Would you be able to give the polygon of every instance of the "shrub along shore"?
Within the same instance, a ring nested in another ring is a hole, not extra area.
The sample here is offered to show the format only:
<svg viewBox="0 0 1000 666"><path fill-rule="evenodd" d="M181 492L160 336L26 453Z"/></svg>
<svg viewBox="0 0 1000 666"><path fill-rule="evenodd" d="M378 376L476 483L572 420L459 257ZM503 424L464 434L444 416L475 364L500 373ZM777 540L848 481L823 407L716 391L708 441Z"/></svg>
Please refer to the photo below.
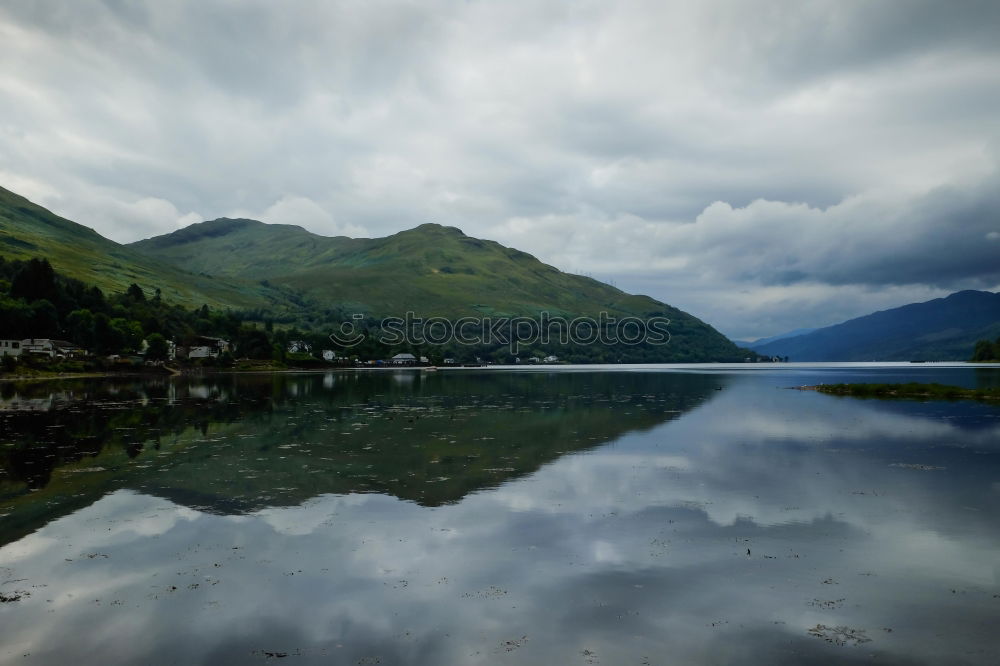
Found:
<svg viewBox="0 0 1000 666"><path fill-rule="evenodd" d="M1000 388L972 389L935 383L911 383L853 383L825 384L797 387L801 390L811 390L831 395L867 398L892 399L944 400L971 400L990 401L1000 399Z"/></svg>

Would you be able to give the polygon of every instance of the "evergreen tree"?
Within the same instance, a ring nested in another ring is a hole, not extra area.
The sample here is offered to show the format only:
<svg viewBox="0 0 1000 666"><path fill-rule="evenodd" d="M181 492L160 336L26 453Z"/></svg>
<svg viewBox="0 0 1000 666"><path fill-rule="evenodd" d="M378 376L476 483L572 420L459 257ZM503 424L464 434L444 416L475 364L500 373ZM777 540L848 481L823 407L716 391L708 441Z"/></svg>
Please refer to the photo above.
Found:
<svg viewBox="0 0 1000 666"><path fill-rule="evenodd" d="M51 303L58 301L58 292L55 281L55 272L46 258L29 260L15 276L11 285L11 296L15 298L21 298L30 303L37 300L47 300Z"/></svg>
<svg viewBox="0 0 1000 666"><path fill-rule="evenodd" d="M155 361L163 361L168 358L169 350L167 341L160 333L153 333L147 339L147 345L146 358Z"/></svg>
<svg viewBox="0 0 1000 666"><path fill-rule="evenodd" d="M146 300L145 295L141 287L137 283L132 283L128 288L126 292L126 296L133 301L138 302L142 302Z"/></svg>

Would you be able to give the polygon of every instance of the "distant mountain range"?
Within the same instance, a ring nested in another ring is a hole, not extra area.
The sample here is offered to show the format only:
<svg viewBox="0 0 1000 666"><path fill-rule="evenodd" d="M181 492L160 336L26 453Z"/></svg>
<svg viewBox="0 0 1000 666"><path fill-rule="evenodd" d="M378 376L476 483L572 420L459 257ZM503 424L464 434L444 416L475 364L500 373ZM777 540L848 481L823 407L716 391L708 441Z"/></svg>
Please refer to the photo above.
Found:
<svg viewBox="0 0 1000 666"><path fill-rule="evenodd" d="M812 328L800 328L782 334L758 339L754 341L734 340L732 341L741 347L752 349L765 345L771 342L788 338L808 334L818 329Z"/></svg>
<svg viewBox="0 0 1000 666"><path fill-rule="evenodd" d="M554 316L609 315L670 318L671 343L662 348L662 361L710 361L742 358L745 354L714 328L685 312L646 296L632 295L590 278L564 273L526 253L489 241L469 237L456 228L427 224L383 238L365 239L320 236L293 225L273 225L246 219L222 219L196 224L172 233L123 246L47 210L10 191L0 188L0 257L15 258L46 257L60 273L117 293L135 282L148 292L160 288L163 297L184 305L254 310L318 325L357 311L372 317L401 316L410 310L421 316L537 316L544 310Z"/></svg>
<svg viewBox="0 0 1000 666"><path fill-rule="evenodd" d="M763 355L789 356L791 361L902 361L969 360L977 340L987 338L992 340L1000 336L1000 294L983 291L967 290L954 293L947 297L878 312L804 334L779 336L770 342L754 342L751 348Z"/></svg>

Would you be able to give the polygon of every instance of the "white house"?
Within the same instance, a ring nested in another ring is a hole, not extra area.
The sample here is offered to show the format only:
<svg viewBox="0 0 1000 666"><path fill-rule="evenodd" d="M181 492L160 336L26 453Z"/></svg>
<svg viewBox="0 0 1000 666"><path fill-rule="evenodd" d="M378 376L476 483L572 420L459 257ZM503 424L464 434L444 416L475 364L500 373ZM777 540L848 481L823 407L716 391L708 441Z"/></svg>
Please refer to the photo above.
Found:
<svg viewBox="0 0 1000 666"><path fill-rule="evenodd" d="M413 354L407 353L400 353L395 355L391 358L390 363L394 365L414 365L418 362L416 358Z"/></svg>
<svg viewBox="0 0 1000 666"><path fill-rule="evenodd" d="M559 361L558 357L554 355L548 355L550 356L546 356L543 360L544 363L554 363Z"/></svg>
<svg viewBox="0 0 1000 666"><path fill-rule="evenodd" d="M16 357L21 355L22 351L21 340L0 339L0 357L5 356L12 356Z"/></svg>
<svg viewBox="0 0 1000 666"><path fill-rule="evenodd" d="M177 357L182 358L194 359L203 358L216 358L223 353L230 351L230 345L229 341L219 338L207 336L197 336L193 344L186 347L176 347L176 353Z"/></svg>
<svg viewBox="0 0 1000 666"><path fill-rule="evenodd" d="M324 349L326 350L322 350L322 356L323 360L328 361L333 361L337 359L336 353L332 350Z"/></svg>
<svg viewBox="0 0 1000 666"><path fill-rule="evenodd" d="M22 353L48 356L50 358L69 358L86 355L86 351L71 342L61 340L49 339L37 339L34 338L21 340L21 345Z"/></svg>

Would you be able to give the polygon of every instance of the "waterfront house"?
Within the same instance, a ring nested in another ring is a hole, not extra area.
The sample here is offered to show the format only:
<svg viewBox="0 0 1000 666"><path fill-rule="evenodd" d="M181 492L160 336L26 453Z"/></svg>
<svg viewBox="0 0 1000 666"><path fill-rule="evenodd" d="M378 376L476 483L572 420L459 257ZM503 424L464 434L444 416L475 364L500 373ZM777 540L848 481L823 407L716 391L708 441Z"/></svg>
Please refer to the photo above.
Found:
<svg viewBox="0 0 1000 666"><path fill-rule="evenodd" d="M208 358L217 358L222 354L231 350L230 344L227 340L220 338L208 336L196 336L191 340L191 344L176 347L176 354L177 358L197 359Z"/></svg>
<svg viewBox="0 0 1000 666"><path fill-rule="evenodd" d="M413 354L407 353L399 353L392 357L389 362L392 365L396 365L409 366L417 364L417 359Z"/></svg>

